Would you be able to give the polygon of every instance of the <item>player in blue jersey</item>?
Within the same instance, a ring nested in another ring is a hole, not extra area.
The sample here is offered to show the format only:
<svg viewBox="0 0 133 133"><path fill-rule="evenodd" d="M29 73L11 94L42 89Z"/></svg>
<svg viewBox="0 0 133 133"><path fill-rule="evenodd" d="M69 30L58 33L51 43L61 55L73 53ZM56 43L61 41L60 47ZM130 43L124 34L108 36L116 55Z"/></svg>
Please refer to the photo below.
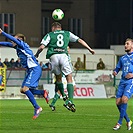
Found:
<svg viewBox="0 0 133 133"><path fill-rule="evenodd" d="M10 42L0 42L1 47L2 46L11 47L17 50L16 51L16 52L21 61L22 66L25 68L26 68L26 72L27 72L21 87L20 91L26 95L29 99L34 108L34 114L33 119L36 119L39 115L42 110L42 109L37 103L34 97L34 95L42 95L45 99L48 104L48 92L45 90L37 90L35 89L38 85L39 80L41 76L42 71L40 66L28 44L26 43L25 42L26 39L24 35L22 34L16 34L14 37L6 33L0 29L0 34L4 36L10 40L12 41Z"/></svg>
<svg viewBox="0 0 133 133"><path fill-rule="evenodd" d="M127 40L126 38L125 47L125 52L128 53L124 55L120 58L118 63L116 67L113 72L113 75L116 76L121 69L122 73L121 78L116 95L116 104L118 109L120 113L119 119L117 123L114 127L113 129L116 130L120 129L120 126L121 128L123 118L125 118L127 123L127 130L131 130L132 121L129 118L126 111L127 111L127 104L130 97L132 96L133 92L133 39L128 38Z"/></svg>

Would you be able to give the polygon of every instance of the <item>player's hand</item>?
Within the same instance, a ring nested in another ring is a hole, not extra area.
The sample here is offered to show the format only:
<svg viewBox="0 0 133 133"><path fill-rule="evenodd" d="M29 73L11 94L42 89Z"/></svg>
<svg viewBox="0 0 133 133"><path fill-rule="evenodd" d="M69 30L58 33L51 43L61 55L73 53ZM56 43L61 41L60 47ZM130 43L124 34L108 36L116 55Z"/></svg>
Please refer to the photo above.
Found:
<svg viewBox="0 0 133 133"><path fill-rule="evenodd" d="M116 76L117 74L117 72L115 71L113 71L112 75Z"/></svg>
<svg viewBox="0 0 133 133"><path fill-rule="evenodd" d="M125 77L127 79L133 78L133 74L132 73L128 73Z"/></svg>
<svg viewBox="0 0 133 133"><path fill-rule="evenodd" d="M37 58L38 58L38 55L37 54L33 55Z"/></svg>
<svg viewBox="0 0 133 133"><path fill-rule="evenodd" d="M3 31L0 27L0 35Z"/></svg>
<svg viewBox="0 0 133 133"><path fill-rule="evenodd" d="M95 51L91 49L90 52L93 54L95 54Z"/></svg>

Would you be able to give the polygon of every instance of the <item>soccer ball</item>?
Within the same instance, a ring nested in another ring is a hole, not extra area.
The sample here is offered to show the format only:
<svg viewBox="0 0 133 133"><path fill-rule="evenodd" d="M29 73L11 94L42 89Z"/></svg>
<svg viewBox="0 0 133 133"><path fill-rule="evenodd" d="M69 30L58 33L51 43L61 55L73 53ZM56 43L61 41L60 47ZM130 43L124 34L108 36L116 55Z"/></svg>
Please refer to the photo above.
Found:
<svg viewBox="0 0 133 133"><path fill-rule="evenodd" d="M55 9L52 14L52 17L53 19L59 21L57 20L62 20L64 16L64 12L60 9Z"/></svg>

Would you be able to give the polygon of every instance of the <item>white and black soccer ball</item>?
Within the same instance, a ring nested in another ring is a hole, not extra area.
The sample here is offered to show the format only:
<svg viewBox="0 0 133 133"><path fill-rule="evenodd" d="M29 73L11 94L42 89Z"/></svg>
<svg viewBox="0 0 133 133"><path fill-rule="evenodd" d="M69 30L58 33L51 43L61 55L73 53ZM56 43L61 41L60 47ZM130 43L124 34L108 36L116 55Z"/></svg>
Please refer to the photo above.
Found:
<svg viewBox="0 0 133 133"><path fill-rule="evenodd" d="M64 17L64 12L60 9L55 9L52 13L52 18L57 21L60 20L62 20Z"/></svg>

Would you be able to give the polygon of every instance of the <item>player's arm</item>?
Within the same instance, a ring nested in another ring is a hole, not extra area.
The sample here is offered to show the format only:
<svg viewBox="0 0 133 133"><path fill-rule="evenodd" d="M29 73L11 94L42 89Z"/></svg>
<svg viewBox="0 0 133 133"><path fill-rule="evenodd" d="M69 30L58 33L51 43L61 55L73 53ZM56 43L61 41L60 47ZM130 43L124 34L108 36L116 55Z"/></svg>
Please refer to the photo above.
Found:
<svg viewBox="0 0 133 133"><path fill-rule="evenodd" d="M89 47L89 45L83 40L79 38L78 41L78 42L88 49L92 54L95 54L95 51Z"/></svg>
<svg viewBox="0 0 133 133"><path fill-rule="evenodd" d="M83 40L72 33L70 31L70 42L78 42L85 47L93 54L95 54L95 51L89 47L87 43Z"/></svg>
<svg viewBox="0 0 133 133"><path fill-rule="evenodd" d="M48 33L47 35L45 35L41 42L41 44L37 51L35 55L36 58L38 58L40 53L42 52L46 45L47 46L48 45L50 41L50 37Z"/></svg>
<svg viewBox="0 0 133 133"><path fill-rule="evenodd" d="M122 63L121 58L120 58L117 64L115 69L114 69L112 74L115 76L118 74L122 67Z"/></svg>
<svg viewBox="0 0 133 133"><path fill-rule="evenodd" d="M0 34L1 34L10 40L17 44L20 44L20 41L11 35L6 33L7 32L4 32L0 27Z"/></svg>
<svg viewBox="0 0 133 133"><path fill-rule="evenodd" d="M42 52L45 47L43 44L38 48L38 49L35 55L36 58L38 58L40 53Z"/></svg>
<svg viewBox="0 0 133 133"><path fill-rule="evenodd" d="M13 47L13 44L10 42L0 42L0 46L11 47Z"/></svg>

